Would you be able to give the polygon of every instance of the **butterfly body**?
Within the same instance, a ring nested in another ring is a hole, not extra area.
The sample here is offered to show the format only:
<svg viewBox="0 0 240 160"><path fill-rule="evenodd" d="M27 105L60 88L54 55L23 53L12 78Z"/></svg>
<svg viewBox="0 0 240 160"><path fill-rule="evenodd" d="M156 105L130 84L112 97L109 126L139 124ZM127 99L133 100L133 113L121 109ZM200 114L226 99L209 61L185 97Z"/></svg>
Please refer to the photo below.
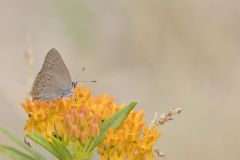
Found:
<svg viewBox="0 0 240 160"><path fill-rule="evenodd" d="M60 55L56 49L52 49L48 52L41 70L36 77L32 88L31 95L33 100L46 101L50 101L58 98L67 97L71 96L73 94L73 90L77 84L76 82L72 82L72 80L69 72Z"/></svg>

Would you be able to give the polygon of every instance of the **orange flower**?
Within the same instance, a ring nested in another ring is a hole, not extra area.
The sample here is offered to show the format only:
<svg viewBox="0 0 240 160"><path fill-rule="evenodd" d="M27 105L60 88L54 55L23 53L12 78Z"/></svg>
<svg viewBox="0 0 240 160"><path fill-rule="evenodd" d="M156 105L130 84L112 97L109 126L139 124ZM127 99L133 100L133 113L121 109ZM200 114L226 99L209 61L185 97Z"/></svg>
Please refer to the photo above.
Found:
<svg viewBox="0 0 240 160"><path fill-rule="evenodd" d="M77 144L84 145L91 141L93 137L96 137L100 132L100 123L111 117L116 112L124 106L124 104L117 105L113 98L106 94L99 96L92 96L90 90L91 89L85 89L84 91L82 85L75 87L74 96L67 98L60 99L49 102L34 101L34 103L28 99L22 105L25 110L29 115L29 118L25 126L25 134L27 135L33 130L43 134L46 138L50 138L53 135L57 136L66 146L72 143ZM144 110L132 111L125 120L123 124L115 131L110 128L103 142L98 147L99 152L102 156L102 160L108 160L109 158L117 160L125 160L123 159L136 160L153 159L152 147L156 142L160 135L156 128L156 127L149 128L145 123L143 118Z"/></svg>
<svg viewBox="0 0 240 160"><path fill-rule="evenodd" d="M143 160L147 159L152 160L153 158L153 151L152 147L156 142L160 135L157 131L156 127L148 128L145 124L145 120L141 117L143 116L143 112L142 110L137 112L136 111L132 111L124 122L119 129L114 132L111 128L106 136L106 138L100 146L99 144L99 151L102 156L102 160L106 160L110 157L115 160L121 160L125 159L134 160Z"/></svg>
<svg viewBox="0 0 240 160"><path fill-rule="evenodd" d="M85 137L84 141L88 140L92 135L86 134L88 133L94 119L98 116L85 105L88 100L89 100L90 96L90 89L83 90L81 85L75 89L75 93L73 97L63 99L59 99L52 101L47 102L37 101L33 101L33 102L28 99L22 105L25 110L29 115L29 118L25 126L25 135L27 135L33 130L38 132L42 134L50 140L51 135L55 135L61 139L64 143L68 144L73 137L74 141L77 137ZM95 129L98 128L99 123L94 123ZM98 132L97 131L97 135L95 132L94 136L97 136ZM81 138L78 140L81 141Z"/></svg>

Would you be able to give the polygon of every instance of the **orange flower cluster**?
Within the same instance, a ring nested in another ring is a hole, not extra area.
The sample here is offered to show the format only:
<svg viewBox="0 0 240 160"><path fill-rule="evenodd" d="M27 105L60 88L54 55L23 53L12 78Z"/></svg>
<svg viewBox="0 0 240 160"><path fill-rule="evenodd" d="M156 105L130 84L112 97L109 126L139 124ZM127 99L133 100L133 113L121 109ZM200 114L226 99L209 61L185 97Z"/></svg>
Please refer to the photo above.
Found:
<svg viewBox="0 0 240 160"><path fill-rule="evenodd" d="M156 128L156 127L149 128L144 124L145 122L142 117L143 115L143 111L136 112L132 111L128 117L118 130L114 132L111 128L106 136L106 138L103 143L99 146L99 151L102 156L102 160L108 160L109 158L112 160L123 160L127 159L132 160L146 160L144 159L152 160L153 158L153 153L152 148L153 146L156 142L160 135Z"/></svg>
<svg viewBox="0 0 240 160"><path fill-rule="evenodd" d="M22 105L25 110L29 115L29 118L25 126L25 135L29 134L33 130L34 130L42 134L49 139L53 135L59 137L67 146L71 140L78 140L82 143L86 143L94 137L98 135L100 131L99 128L100 123L111 117L115 112L124 107L124 104L119 105L115 103L114 99L106 94L99 96L92 96L89 89L85 89L85 91L81 85L76 87L74 92L74 96L49 102L30 101L28 98ZM152 160L153 158L152 148L160 135L155 127L147 127L143 118L143 110L139 111L132 111L122 125L114 132L111 128L108 132L103 142L98 147L99 152L102 156L103 160L113 159L120 160L128 159L131 160L142 160L147 159Z"/></svg>
<svg viewBox="0 0 240 160"><path fill-rule="evenodd" d="M25 110L29 115L29 118L25 126L25 135L27 135L34 130L35 131L40 133L50 140L52 135L56 136L66 144L68 144L71 140L75 141L78 140L82 143L87 143L89 139L96 136L100 133L99 126L99 115L95 114L86 106L85 107L85 102L89 99L90 95L90 89L83 91L80 85L75 91L75 93L73 97L46 102L36 101L31 102L28 98L22 105Z"/></svg>

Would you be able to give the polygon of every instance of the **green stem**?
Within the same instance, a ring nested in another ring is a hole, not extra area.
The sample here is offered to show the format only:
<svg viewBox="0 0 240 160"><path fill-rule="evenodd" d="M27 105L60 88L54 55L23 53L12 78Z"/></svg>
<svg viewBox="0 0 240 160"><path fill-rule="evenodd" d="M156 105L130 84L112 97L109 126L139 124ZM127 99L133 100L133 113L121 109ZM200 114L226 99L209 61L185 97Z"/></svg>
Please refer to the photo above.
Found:
<svg viewBox="0 0 240 160"><path fill-rule="evenodd" d="M92 153L90 152L83 152L79 153L75 158L74 156L74 160L90 160L92 156Z"/></svg>

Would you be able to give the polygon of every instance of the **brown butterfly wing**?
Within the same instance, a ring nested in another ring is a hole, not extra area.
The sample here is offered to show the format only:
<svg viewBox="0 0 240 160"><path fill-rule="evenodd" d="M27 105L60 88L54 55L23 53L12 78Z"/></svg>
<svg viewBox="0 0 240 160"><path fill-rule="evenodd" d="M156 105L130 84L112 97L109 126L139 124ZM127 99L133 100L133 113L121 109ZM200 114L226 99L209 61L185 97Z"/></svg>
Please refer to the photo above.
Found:
<svg viewBox="0 0 240 160"><path fill-rule="evenodd" d="M43 101L48 100L52 100L58 98L60 98L62 95L67 96L72 93L72 82L70 74L60 55L56 49L52 49L48 52L41 70L36 77L32 88L31 95L34 101L35 100L39 100Z"/></svg>

